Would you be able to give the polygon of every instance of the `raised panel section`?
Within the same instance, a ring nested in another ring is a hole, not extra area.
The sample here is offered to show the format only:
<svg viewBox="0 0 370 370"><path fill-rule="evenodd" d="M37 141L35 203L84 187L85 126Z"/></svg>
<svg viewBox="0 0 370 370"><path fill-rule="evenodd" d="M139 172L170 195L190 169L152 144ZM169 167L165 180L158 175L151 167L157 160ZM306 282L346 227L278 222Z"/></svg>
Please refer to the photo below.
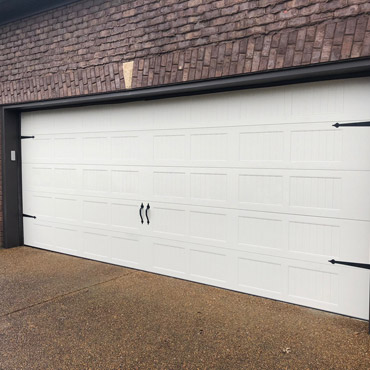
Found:
<svg viewBox="0 0 370 370"><path fill-rule="evenodd" d="M116 193L127 194L134 194L138 192L139 188L139 172L137 171L113 170L111 172L112 192Z"/></svg>
<svg viewBox="0 0 370 370"><path fill-rule="evenodd" d="M249 246L258 247L279 249L281 248L283 233L283 226L281 221L273 219L269 219L249 217L239 216L238 233L238 239L239 243L248 245Z"/></svg>
<svg viewBox="0 0 370 370"><path fill-rule="evenodd" d="M296 297L319 302L334 304L338 304L338 284L339 282L337 274L311 269L289 266L289 295Z"/></svg>
<svg viewBox="0 0 370 370"><path fill-rule="evenodd" d="M83 249L87 256L94 258L100 258L104 259L110 255L110 241L108 236L104 234L97 233L83 232Z"/></svg>
<svg viewBox="0 0 370 370"><path fill-rule="evenodd" d="M187 226L186 217L186 212L183 210L167 208L163 208L157 206L153 207L150 212L150 217L152 226L154 231L167 234L184 235L186 232L186 224Z"/></svg>
<svg viewBox="0 0 370 370"><path fill-rule="evenodd" d="M239 157L241 161L282 161L284 153L284 143L283 132L277 131L273 131L271 132L246 132L240 134L239 143Z"/></svg>
<svg viewBox="0 0 370 370"><path fill-rule="evenodd" d="M34 223L33 227L31 239L32 246L34 246L44 248L49 248L54 251L54 232L53 227L45 225L35 224ZM27 241L25 241L26 243L27 245Z"/></svg>
<svg viewBox="0 0 370 370"><path fill-rule="evenodd" d="M68 222L79 221L80 217L80 202L79 202L75 199L66 198L62 198L56 197L55 200L55 217L61 219Z"/></svg>
<svg viewBox="0 0 370 370"><path fill-rule="evenodd" d="M110 176L109 171L105 170L91 169L84 169L83 172L83 183L84 189L88 191L101 192L110 192Z"/></svg>
<svg viewBox="0 0 370 370"><path fill-rule="evenodd" d="M131 265L139 265L142 261L142 246L139 240L135 239L119 237L112 237L111 242L111 246L112 260L121 264L127 263Z"/></svg>
<svg viewBox="0 0 370 370"><path fill-rule="evenodd" d="M190 175L191 179L191 197L195 199L208 200L227 201L227 181L228 179L226 174L202 173L193 173Z"/></svg>
<svg viewBox="0 0 370 370"><path fill-rule="evenodd" d="M27 212L30 212L35 214L40 217L52 217L54 214L54 201L53 197L49 196L45 196L41 195L31 194L27 201L25 202L24 207Z"/></svg>
<svg viewBox="0 0 370 370"><path fill-rule="evenodd" d="M32 151L30 157L31 155L31 161L36 159L39 161L45 161L49 162L52 157L52 151L53 143L51 138L33 138L31 143L32 145Z"/></svg>
<svg viewBox="0 0 370 370"><path fill-rule="evenodd" d="M282 268L280 264L251 259L243 258L238 258L238 285L242 287L249 288L271 292L276 293L281 293L282 281L283 281L282 274Z"/></svg>
<svg viewBox="0 0 370 370"><path fill-rule="evenodd" d="M228 266L227 261L226 255L217 253L204 251L200 250L190 249L190 270L191 276L196 277L204 278L211 281L215 282L224 283L227 279Z"/></svg>
<svg viewBox="0 0 370 370"><path fill-rule="evenodd" d="M314 116L321 117L331 114L339 114L343 111L344 101L344 90L342 84L335 86L334 84L330 90L325 84L307 84L304 88L296 86L289 88L290 92L291 106L290 104L291 115L299 117L304 116L310 117Z"/></svg>
<svg viewBox="0 0 370 370"><path fill-rule="evenodd" d="M50 167L40 167L32 166L32 168L28 169L29 173L27 174L30 178L30 182L31 186L36 187L40 187L44 188L47 187L51 187L53 184L53 169Z"/></svg>
<svg viewBox="0 0 370 370"><path fill-rule="evenodd" d="M56 137L54 140L54 159L62 161L74 162L79 158L80 143L78 139L73 137L66 137L60 138Z"/></svg>
<svg viewBox="0 0 370 370"><path fill-rule="evenodd" d="M118 226L116 227L126 228L137 229L140 224L139 211L139 206L129 204L119 203L111 203L111 220L112 226Z"/></svg>
<svg viewBox="0 0 370 370"><path fill-rule="evenodd" d="M80 249L82 249L81 241L80 240L78 231L73 229L63 228L59 227L55 227L54 232L55 247L60 250L67 252L71 252L72 251L76 252Z"/></svg>
<svg viewBox="0 0 370 370"><path fill-rule="evenodd" d="M225 241L227 237L227 218L225 214L220 214L205 212L199 212L191 211L190 214L190 235L201 238L220 241Z"/></svg>
<svg viewBox="0 0 370 370"><path fill-rule="evenodd" d="M139 159L139 149L140 151L139 138L136 136L121 136L119 137L112 137L111 142L112 140L112 160L117 161L122 161L135 160Z"/></svg>
<svg viewBox="0 0 370 370"><path fill-rule="evenodd" d="M77 190L79 184L78 183L78 172L76 169L72 168L55 168L54 171L54 187L59 189L68 190Z"/></svg>
<svg viewBox="0 0 370 370"><path fill-rule="evenodd" d="M89 162L94 160L96 163L100 163L104 161L109 159L110 155L110 151L109 138L105 137L83 137L83 159Z"/></svg>
<svg viewBox="0 0 370 370"><path fill-rule="evenodd" d="M291 134L291 160L294 162L337 162L342 160L342 131L335 130L307 130L305 131L293 131Z"/></svg>
<svg viewBox="0 0 370 370"><path fill-rule="evenodd" d="M228 158L228 138L227 134L221 133L216 133L212 134L195 134L191 135L191 159L195 161L226 161Z"/></svg>
<svg viewBox="0 0 370 370"><path fill-rule="evenodd" d="M180 273L182 274L186 272L187 268L187 256L185 248L180 247L168 244L154 243L153 246L153 255L154 253L153 261L154 267L162 270L167 272Z"/></svg>
<svg viewBox="0 0 370 370"><path fill-rule="evenodd" d="M342 180L340 178L328 177L305 177L291 177L290 182L290 205L293 206L313 208L332 209L340 209L341 201Z"/></svg>
<svg viewBox="0 0 370 370"><path fill-rule="evenodd" d="M185 149L186 137L183 135L157 135L153 137L153 156L155 160L159 160L172 161L178 160L180 161L185 160Z"/></svg>
<svg viewBox="0 0 370 370"><path fill-rule="evenodd" d="M185 173L175 172L153 172L153 182L154 194L158 196L171 197L185 197L186 193L186 187L185 189L186 181L186 177Z"/></svg>
<svg viewBox="0 0 370 370"><path fill-rule="evenodd" d="M239 175L239 202L262 204L271 205L281 205L283 202L283 176L256 175Z"/></svg>
<svg viewBox="0 0 370 370"><path fill-rule="evenodd" d="M307 254L328 256L340 256L339 246L340 240L340 227L338 226L323 224L319 224L300 222L289 222L289 250Z"/></svg>
<svg viewBox="0 0 370 370"><path fill-rule="evenodd" d="M104 202L93 201L89 201L85 200L87 201L83 201L83 220L86 222L102 226L110 224L109 209L108 203Z"/></svg>

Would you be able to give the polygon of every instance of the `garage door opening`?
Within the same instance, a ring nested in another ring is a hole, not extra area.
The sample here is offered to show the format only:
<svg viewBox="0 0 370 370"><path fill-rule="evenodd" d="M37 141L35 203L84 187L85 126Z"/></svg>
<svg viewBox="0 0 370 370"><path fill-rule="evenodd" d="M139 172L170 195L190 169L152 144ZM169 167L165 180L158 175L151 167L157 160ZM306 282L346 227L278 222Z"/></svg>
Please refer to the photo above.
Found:
<svg viewBox="0 0 370 370"><path fill-rule="evenodd" d="M370 120L369 98L370 88L369 78L356 79L331 81L142 102L27 112L21 115L21 136L34 136L22 141L23 212L36 218L24 217L24 240L26 245L135 268L365 319L368 317L369 272L327 264L330 258L363 262L369 261L370 222L370 130L345 130L331 126L336 122Z"/></svg>

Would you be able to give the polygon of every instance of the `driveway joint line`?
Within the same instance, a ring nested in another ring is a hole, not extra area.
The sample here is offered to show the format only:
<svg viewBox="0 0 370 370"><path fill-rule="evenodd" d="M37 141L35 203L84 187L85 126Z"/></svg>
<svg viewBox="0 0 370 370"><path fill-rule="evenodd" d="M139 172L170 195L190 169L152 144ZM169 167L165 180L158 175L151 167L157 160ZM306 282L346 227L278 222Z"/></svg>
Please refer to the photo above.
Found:
<svg viewBox="0 0 370 370"><path fill-rule="evenodd" d="M0 319L25 310L48 303L73 294L78 293L84 290L108 283L112 282L133 274L140 272L135 270L111 279L94 284L72 291L59 295L53 297L30 305L4 314L0 315Z"/></svg>

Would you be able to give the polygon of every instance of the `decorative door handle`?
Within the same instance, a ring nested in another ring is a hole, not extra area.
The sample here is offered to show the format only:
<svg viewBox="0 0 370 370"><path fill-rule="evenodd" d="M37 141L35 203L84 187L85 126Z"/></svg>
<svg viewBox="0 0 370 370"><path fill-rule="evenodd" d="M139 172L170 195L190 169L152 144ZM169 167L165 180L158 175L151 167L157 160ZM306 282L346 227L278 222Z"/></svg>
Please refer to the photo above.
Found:
<svg viewBox="0 0 370 370"><path fill-rule="evenodd" d="M150 220L149 222L148 211L150 208L150 206L148 202L145 212L146 217L148 226L150 222Z"/></svg>
<svg viewBox="0 0 370 370"><path fill-rule="evenodd" d="M142 225L144 222L142 215L142 209L144 208L144 204L142 203L139 210L139 213L141 220Z"/></svg>

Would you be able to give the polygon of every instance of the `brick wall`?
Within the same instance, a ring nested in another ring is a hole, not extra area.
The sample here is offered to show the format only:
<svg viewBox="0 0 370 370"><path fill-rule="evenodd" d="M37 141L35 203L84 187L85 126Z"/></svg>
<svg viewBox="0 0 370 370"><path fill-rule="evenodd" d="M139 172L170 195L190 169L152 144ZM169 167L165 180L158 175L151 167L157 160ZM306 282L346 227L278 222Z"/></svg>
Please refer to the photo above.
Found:
<svg viewBox="0 0 370 370"><path fill-rule="evenodd" d="M276 0L127 0L89 0L81 1L0 27L0 103L20 102L126 89L122 63L133 61L132 87L134 88L210 78L361 57L370 56L370 3L366 0Z"/></svg>

